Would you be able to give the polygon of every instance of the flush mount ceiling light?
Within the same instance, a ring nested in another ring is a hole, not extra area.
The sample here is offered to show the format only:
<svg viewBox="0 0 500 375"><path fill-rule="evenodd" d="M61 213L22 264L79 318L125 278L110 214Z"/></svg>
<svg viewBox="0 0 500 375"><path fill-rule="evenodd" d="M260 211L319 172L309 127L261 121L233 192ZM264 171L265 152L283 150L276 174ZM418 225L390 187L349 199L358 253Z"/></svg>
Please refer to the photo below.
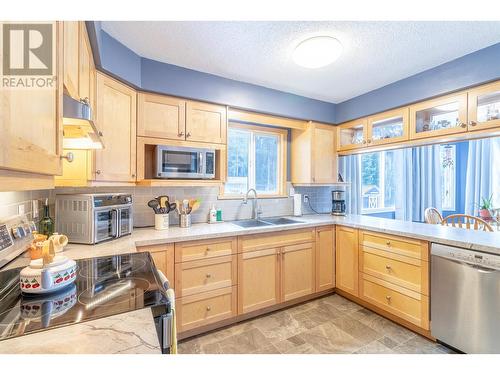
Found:
<svg viewBox="0 0 500 375"><path fill-rule="evenodd" d="M327 36L316 36L302 41L295 49L292 56L295 63L300 66L312 69L319 68L330 64L337 60L342 52L342 44L335 38Z"/></svg>

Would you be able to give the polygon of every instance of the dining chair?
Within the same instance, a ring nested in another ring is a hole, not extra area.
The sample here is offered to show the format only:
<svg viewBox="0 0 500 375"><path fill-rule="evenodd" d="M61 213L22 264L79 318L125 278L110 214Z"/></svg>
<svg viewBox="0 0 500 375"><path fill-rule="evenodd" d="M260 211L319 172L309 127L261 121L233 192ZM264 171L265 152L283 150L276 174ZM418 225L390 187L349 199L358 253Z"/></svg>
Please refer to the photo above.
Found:
<svg viewBox="0 0 500 375"><path fill-rule="evenodd" d="M441 223L442 225L462 228L469 229L487 231L493 232L493 229L489 223L478 217L462 214L452 214L443 219Z"/></svg>
<svg viewBox="0 0 500 375"><path fill-rule="evenodd" d="M432 224L441 224L443 220L443 218L439 211L435 208L433 207L429 207L425 209L424 214L425 223Z"/></svg>

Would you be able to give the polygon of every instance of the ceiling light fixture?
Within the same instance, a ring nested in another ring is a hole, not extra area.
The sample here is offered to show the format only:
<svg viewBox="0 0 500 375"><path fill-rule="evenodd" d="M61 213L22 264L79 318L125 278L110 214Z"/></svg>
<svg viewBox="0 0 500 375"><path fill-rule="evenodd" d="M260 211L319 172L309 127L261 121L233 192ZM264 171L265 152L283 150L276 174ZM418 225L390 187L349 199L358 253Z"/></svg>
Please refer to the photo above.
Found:
<svg viewBox="0 0 500 375"><path fill-rule="evenodd" d="M298 65L307 68L314 69L326 66L338 59L342 52L342 44L335 38L327 36L317 36L305 40L298 44L293 53L293 60Z"/></svg>

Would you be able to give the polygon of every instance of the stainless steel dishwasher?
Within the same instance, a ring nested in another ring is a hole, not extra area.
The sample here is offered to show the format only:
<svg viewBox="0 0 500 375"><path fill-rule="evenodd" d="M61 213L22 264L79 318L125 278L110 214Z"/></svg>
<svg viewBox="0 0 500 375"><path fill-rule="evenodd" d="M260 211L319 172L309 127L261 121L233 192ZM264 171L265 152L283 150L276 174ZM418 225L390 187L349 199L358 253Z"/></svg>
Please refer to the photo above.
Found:
<svg viewBox="0 0 500 375"><path fill-rule="evenodd" d="M495 255L432 243L431 252L431 334L440 341L466 353L500 353L500 255Z"/></svg>

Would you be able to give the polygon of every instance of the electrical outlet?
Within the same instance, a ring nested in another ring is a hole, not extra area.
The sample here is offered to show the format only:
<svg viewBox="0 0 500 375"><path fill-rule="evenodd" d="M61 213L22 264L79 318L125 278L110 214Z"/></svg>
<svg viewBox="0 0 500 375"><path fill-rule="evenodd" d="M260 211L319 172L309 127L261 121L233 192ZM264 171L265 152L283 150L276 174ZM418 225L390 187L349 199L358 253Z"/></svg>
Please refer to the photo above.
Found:
<svg viewBox="0 0 500 375"><path fill-rule="evenodd" d="M304 195L303 198L303 202L306 203L308 202L309 198L309 196L308 195Z"/></svg>

